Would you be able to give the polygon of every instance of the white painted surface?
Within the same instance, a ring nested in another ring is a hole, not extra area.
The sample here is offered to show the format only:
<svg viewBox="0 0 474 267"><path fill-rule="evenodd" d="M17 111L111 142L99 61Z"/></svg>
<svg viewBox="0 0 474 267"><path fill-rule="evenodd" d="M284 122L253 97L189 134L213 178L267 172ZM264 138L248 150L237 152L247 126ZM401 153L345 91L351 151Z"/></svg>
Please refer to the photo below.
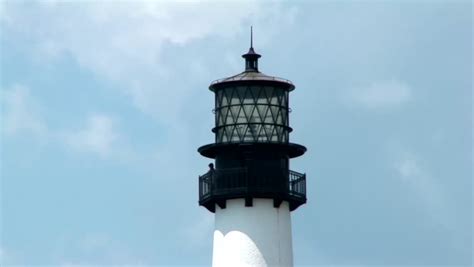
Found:
<svg viewBox="0 0 474 267"><path fill-rule="evenodd" d="M279 208L273 208L273 199L253 199L253 207L245 207L244 199L235 199L231 200L227 200L226 209L221 209L216 205L214 238L213 251L213 267L234 267L232 266L271 267L276 266L281 267L293 266L293 261L291 227L291 218L288 203L284 201Z"/></svg>

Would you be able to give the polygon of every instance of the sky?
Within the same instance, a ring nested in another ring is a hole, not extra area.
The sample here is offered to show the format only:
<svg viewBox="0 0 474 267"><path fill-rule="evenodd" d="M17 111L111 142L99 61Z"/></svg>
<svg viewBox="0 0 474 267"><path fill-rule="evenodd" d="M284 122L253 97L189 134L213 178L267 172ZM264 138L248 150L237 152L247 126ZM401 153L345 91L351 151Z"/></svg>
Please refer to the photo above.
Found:
<svg viewBox="0 0 474 267"><path fill-rule="evenodd" d="M210 81L240 73L244 68L242 54L248 50L250 25L254 26L254 49L262 55L259 68L262 72L292 80L297 89L290 94L292 132L290 140L308 147L307 154L291 161L291 169L307 174L307 204L292 213L294 266L472 266L472 168L473 164L472 109L472 3L468 1L215 1L157 2L67 1L0 1L0 58L1 162L0 265L94 266L115 265L178 266L210 266L212 254L213 214L198 205L198 175L205 173L210 160L197 154L197 147L213 142L213 95L208 89Z"/></svg>

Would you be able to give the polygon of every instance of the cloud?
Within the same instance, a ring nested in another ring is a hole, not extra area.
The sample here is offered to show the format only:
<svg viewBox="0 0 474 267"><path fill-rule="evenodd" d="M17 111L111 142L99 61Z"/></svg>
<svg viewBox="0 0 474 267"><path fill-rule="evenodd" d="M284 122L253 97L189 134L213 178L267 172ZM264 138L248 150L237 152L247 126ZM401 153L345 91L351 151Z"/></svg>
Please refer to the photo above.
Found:
<svg viewBox="0 0 474 267"><path fill-rule="evenodd" d="M2 132L8 136L11 136L22 133L31 134L37 136L44 136L47 132L47 128L40 115L40 109L38 105L31 95L28 87L16 84L1 92L2 114L3 121Z"/></svg>
<svg viewBox="0 0 474 267"><path fill-rule="evenodd" d="M406 158L399 162L397 168L397 169L402 178L407 179L411 179L411 177L420 177L423 173L423 172L420 168L418 162L412 158Z"/></svg>
<svg viewBox="0 0 474 267"><path fill-rule="evenodd" d="M95 114L88 117L84 126L84 127L75 131L67 131L62 134L64 140L67 146L77 151L86 152L91 152L96 153L102 157L108 157L114 152L115 146L120 138L120 134L116 128L116 122L109 116L102 114Z"/></svg>
<svg viewBox="0 0 474 267"><path fill-rule="evenodd" d="M123 158L125 154L129 158L133 155L132 151L124 151L126 145L123 138L117 128L117 122L110 116L103 114L94 114L89 116L86 120L82 128L77 129L61 128L56 129L48 125L42 116L43 106L31 95L29 87L19 84L15 84L1 92L1 108L2 106L1 121L2 125L1 130L3 135L7 137L13 137L22 134L27 134L37 139L42 142L56 143L79 152L86 152L98 154L100 157L105 158L114 155Z"/></svg>
<svg viewBox="0 0 474 267"><path fill-rule="evenodd" d="M116 2L101 1L97 2L39 2L23 4L3 3L2 30L10 33L11 38L34 40L34 54L47 62L62 55L70 55L83 67L92 71L100 77L123 85L122 89L129 94L140 109L147 111L161 105L173 110L173 106L159 100L159 97L153 98L160 103L151 103L148 96L155 95L156 88L151 86L168 77L170 73L161 61L164 46L172 44L178 47L209 36L231 37L237 33L243 20L255 14L262 5L253 1L235 2L187 2L175 3L163 1L122 1ZM174 94L179 96L181 92L175 90ZM231 10L232 16L227 15Z"/></svg>
<svg viewBox="0 0 474 267"><path fill-rule="evenodd" d="M74 239L70 238L63 238L57 242L58 246L55 251L53 257L60 263L59 266L100 266L111 265L116 266L120 265L133 266L143 266L145 265L144 261L140 258L128 244L114 238L104 233L85 233L82 237Z"/></svg>
<svg viewBox="0 0 474 267"><path fill-rule="evenodd" d="M202 58L202 54L192 51L201 45L201 40L212 39L220 49L212 54L223 64L233 65L229 61L242 59L230 47L233 43L232 38L239 34L253 22L262 24L258 37L259 43L263 43L279 30L275 23L283 26L291 24L297 13L295 8L285 9L280 4L252 0L248 1L209 2L125 1L114 2L106 1L84 2L44 1L15 2L13 1L1 2L0 30L4 33L1 37L12 43L19 49L41 65L58 65L58 59L67 59L68 64L73 62L115 91L106 93L115 93L127 96L125 101L130 101L135 108L148 115L163 129L167 146L173 150L162 147L161 151L167 150L164 161L169 161L170 153L180 154L176 147L177 139L182 150L186 149L182 140L196 139L195 135L189 131L189 124L197 125L201 122L188 118L197 110L189 103L197 103L195 97L210 100L208 93L196 95L197 89L205 91L209 81L216 77L210 77L216 65L215 59L210 57ZM113 154L110 150L114 142L92 145L94 141L83 131L77 134L70 130L58 129L67 146L78 151L96 152L104 157ZM112 131L117 122L112 122ZM233 58L225 56L231 53ZM89 141L79 142L80 139ZM246 39L243 44L247 45Z"/></svg>
<svg viewBox="0 0 474 267"><path fill-rule="evenodd" d="M135 106L143 112L150 114L165 123L174 123L184 98L189 97L192 87L178 86L177 81L183 82L182 75L191 75L195 71L201 73L215 64L204 67L204 63L194 58L190 58L190 66L170 67L174 63L166 60L166 48L182 48L205 38L230 39L249 25L248 21L278 20L282 24L291 22L297 12L293 9L285 10L276 3L252 1L201 1L178 2L158 1L110 1L78 2L48 1L20 3L12 1L2 2L1 30L6 33L5 37L21 42L29 49L33 57L45 64L63 56L71 57L83 68L89 70L100 78L112 83L131 99ZM273 27L259 35L259 40L263 40L278 27ZM227 51L222 51L221 56L225 55ZM175 77L178 72L180 77Z"/></svg>
<svg viewBox="0 0 474 267"><path fill-rule="evenodd" d="M4 246L0 246L0 266L11 266L15 265L18 261L24 258L24 253L19 253L19 251L14 251Z"/></svg>
<svg viewBox="0 0 474 267"><path fill-rule="evenodd" d="M214 216L207 213L207 210L203 210L199 212L198 217L194 220L192 226L187 223L181 227L180 232L183 240L187 240L185 246L189 247L190 249L198 247L202 245L212 234L214 226Z"/></svg>
<svg viewBox="0 0 474 267"><path fill-rule="evenodd" d="M426 211L429 216L433 218L434 221L440 224L447 229L453 230L454 224L454 214L450 211L446 194L442 186L424 166L423 161L414 153L408 150L404 150L399 154L399 158L395 161L394 165L397 175L405 185L407 185L411 191L417 195Z"/></svg>
<svg viewBox="0 0 474 267"><path fill-rule="evenodd" d="M403 82L395 80L391 80L387 81L382 81L376 82L364 87L356 87L344 92L343 100L351 106L361 107L368 109L383 109L399 107L409 101L412 97L412 88Z"/></svg>

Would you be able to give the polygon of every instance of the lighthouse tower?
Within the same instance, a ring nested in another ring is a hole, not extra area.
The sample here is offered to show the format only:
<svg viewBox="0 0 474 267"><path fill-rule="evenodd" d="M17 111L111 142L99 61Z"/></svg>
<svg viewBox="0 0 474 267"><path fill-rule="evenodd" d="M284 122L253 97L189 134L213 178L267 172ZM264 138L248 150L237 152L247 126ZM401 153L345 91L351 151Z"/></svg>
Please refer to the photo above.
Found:
<svg viewBox="0 0 474 267"><path fill-rule="evenodd" d="M258 60L261 56L254 51L251 35L251 43L249 51L242 56L245 60L245 70L239 74L212 82L209 88L215 95L215 127L211 130L215 135L215 142L201 147L197 150L201 155L215 160L215 165L210 163L210 170L199 178L199 204L215 214L215 223L212 265L216 267L243 266L261 267L266 266L293 266L291 223L290 213L306 202L306 175L290 170L290 159L303 155L307 149L303 146L289 142L289 135L292 129L289 125L289 93L296 88L289 80L266 75L259 71Z"/></svg>

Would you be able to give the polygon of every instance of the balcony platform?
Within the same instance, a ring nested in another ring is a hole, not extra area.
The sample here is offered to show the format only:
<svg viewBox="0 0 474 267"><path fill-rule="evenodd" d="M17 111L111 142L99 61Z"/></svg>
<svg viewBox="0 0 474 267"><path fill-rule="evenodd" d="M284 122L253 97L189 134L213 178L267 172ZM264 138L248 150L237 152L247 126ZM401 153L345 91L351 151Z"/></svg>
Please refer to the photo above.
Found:
<svg viewBox="0 0 474 267"><path fill-rule="evenodd" d="M262 198L273 199L275 207L279 207L283 201L288 201L291 212L306 202L306 175L304 174L289 170L277 170L268 175L253 175L247 171L247 168L232 168L230 169L217 169L209 172L199 177L199 204L205 207L211 212L215 212L215 205L225 209L227 199L244 198L246 206L252 206L252 202L254 198Z"/></svg>

